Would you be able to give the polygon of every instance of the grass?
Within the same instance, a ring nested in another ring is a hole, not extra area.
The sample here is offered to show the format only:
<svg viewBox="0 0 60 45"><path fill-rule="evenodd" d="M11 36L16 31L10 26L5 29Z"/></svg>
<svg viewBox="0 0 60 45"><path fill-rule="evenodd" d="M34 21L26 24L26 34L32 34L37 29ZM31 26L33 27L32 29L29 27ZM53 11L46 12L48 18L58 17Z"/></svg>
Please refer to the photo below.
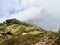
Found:
<svg viewBox="0 0 60 45"><path fill-rule="evenodd" d="M33 35L38 35L43 33L44 32L36 31L31 31L33 32L29 32L28 34Z"/></svg>
<svg viewBox="0 0 60 45"><path fill-rule="evenodd" d="M13 22L11 22L11 24L8 23L8 26L6 22L5 24L0 26L0 33L4 33L4 34L0 37L0 45L31 45L31 44L34 44L37 43L44 36L48 34L50 36L50 35L53 35L54 36L53 34L55 34L55 33L49 31L49 32L42 29L36 26L34 26L21 22L19 23L13 20ZM4 30L6 32L8 28L8 30L10 33L13 33L11 35L9 33L4 33ZM57 45L60 45L60 43L59 40L56 42ZM22 33L28 33L26 35L21 35ZM7 29L4 29L7 28ZM13 23L13 22L15 22ZM6 26L5 25L6 24ZM10 37L8 38L8 37ZM49 41L49 39L48 40ZM9 35L10 35L10 36Z"/></svg>
<svg viewBox="0 0 60 45"><path fill-rule="evenodd" d="M15 35L15 34L19 34L23 32L25 29L26 28L22 25L14 24L6 27L9 28L10 32Z"/></svg>

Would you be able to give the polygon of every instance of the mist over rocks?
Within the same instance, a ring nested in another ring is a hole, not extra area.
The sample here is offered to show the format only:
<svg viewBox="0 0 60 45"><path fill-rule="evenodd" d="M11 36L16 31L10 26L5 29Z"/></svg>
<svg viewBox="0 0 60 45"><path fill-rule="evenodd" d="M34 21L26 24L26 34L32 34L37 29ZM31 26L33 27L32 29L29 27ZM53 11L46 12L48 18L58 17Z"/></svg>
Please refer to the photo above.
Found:
<svg viewBox="0 0 60 45"><path fill-rule="evenodd" d="M47 30L50 31L59 31L56 29L60 28L59 22L60 23L59 19L53 16L46 11L46 9L42 8L34 7L32 8L31 8L22 12L17 13L10 16L9 18L15 18L21 21L30 23L31 24L37 25L37 26ZM18 15L18 16L17 17L17 15Z"/></svg>
<svg viewBox="0 0 60 45"><path fill-rule="evenodd" d="M56 18L52 16L44 9L42 9L40 15L36 15L39 16L35 18L31 20L31 19L26 22L28 22L32 24L34 24L38 26L43 28L44 29L51 31L58 31L58 28L60 28L60 24L58 23L60 23L59 19Z"/></svg>

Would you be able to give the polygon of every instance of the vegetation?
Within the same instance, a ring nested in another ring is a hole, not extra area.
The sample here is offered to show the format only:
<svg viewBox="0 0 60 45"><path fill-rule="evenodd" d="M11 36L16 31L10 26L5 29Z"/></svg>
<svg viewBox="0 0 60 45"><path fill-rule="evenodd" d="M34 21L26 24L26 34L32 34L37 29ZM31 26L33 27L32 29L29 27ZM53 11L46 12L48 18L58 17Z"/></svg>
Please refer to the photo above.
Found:
<svg viewBox="0 0 60 45"><path fill-rule="evenodd" d="M59 37L60 34L60 28L58 31L59 33L50 31L46 31L43 29L36 26L31 25L27 23L21 22L19 20L13 19L7 19L9 20L4 21L6 22L0 23L0 45L35 45L39 44L40 45L41 42L44 42L45 44L46 45L50 45L48 44L55 45L60 45L60 35ZM58 36L58 39L55 38L57 38ZM23 35L22 36L22 34L23 34ZM55 39L56 39L56 40L55 41Z"/></svg>
<svg viewBox="0 0 60 45"><path fill-rule="evenodd" d="M37 31L32 31L27 34L33 35L36 35L43 34L43 32Z"/></svg>

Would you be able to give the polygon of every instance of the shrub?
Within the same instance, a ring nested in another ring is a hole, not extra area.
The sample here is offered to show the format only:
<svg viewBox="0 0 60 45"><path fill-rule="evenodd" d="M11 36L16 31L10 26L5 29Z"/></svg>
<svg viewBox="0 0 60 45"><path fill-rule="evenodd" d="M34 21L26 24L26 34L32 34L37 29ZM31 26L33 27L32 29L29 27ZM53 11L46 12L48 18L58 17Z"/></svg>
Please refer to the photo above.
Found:
<svg viewBox="0 0 60 45"><path fill-rule="evenodd" d="M16 38L9 38L11 39L7 39L3 41L0 45L19 45L20 41Z"/></svg>
<svg viewBox="0 0 60 45"><path fill-rule="evenodd" d="M28 32L33 31L37 31L40 30L35 27L26 27L25 31Z"/></svg>
<svg viewBox="0 0 60 45"><path fill-rule="evenodd" d="M24 26L21 25L21 26L16 27L12 28L11 33L15 35L18 34L22 34L23 33L25 29Z"/></svg>
<svg viewBox="0 0 60 45"><path fill-rule="evenodd" d="M31 31L33 32L29 32L28 34L33 35L38 35L43 33L44 32L36 31Z"/></svg>
<svg viewBox="0 0 60 45"><path fill-rule="evenodd" d="M58 33L60 33L60 27L58 30Z"/></svg>

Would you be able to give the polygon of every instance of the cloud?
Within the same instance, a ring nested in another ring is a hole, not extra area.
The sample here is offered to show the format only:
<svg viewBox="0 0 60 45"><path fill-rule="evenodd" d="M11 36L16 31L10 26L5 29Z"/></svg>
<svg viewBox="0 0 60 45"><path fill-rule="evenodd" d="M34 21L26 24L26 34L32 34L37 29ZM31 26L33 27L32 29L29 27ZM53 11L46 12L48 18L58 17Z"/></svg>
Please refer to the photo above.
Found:
<svg viewBox="0 0 60 45"><path fill-rule="evenodd" d="M0 10L1 9L3 14L6 15L10 15L10 12L8 11L14 10L15 11L20 9L21 8L19 2L18 4L19 0L7 0L3 1L5 0L0 0L1 4L0 2L0 8L1 6Z"/></svg>
<svg viewBox="0 0 60 45"><path fill-rule="evenodd" d="M0 3L1 5L0 6L1 8L0 8L2 12L1 12L0 17L3 17L3 18L1 18L2 21L5 20L10 17L11 18L11 17L18 17L17 13L20 13L21 16L20 17L21 17L22 15L26 15L27 14L27 16L24 16L28 18L28 15L30 15L30 12L33 14L39 11L40 8L40 6L37 6L37 3L36 3L37 2L37 0L18 0L16 1L16 0L5 0L5 1L4 0L0 0L0 2L2 2L2 3ZM39 9L37 10L38 7ZM37 8L34 7L37 7ZM29 13L29 14L26 13ZM29 12L29 11L31 11ZM35 12L35 11L37 11ZM22 14L22 13L24 13ZM32 16L33 17L33 15ZM2 20L2 19L4 19ZM36 3L36 4L35 3ZM35 8L35 9L34 8ZM31 9L31 10L30 10ZM35 9L36 9L36 10ZM2 15L3 14L3 15ZM12 16L11 15L12 15ZM13 15L14 15L14 16ZM16 16L15 15L16 15Z"/></svg>
<svg viewBox="0 0 60 45"><path fill-rule="evenodd" d="M14 14L8 17L11 18L16 18L22 21L31 20L36 19L34 18L38 18L38 15L40 15L42 8L38 7L34 7L30 8L21 12Z"/></svg>
<svg viewBox="0 0 60 45"><path fill-rule="evenodd" d="M59 14L60 10L59 7L60 9L60 1L58 0L0 0L0 9L2 12L1 11L0 15L9 15L10 17L10 15L20 11L23 11L32 7L39 7L44 8L50 13L54 15L52 16L58 16L59 18L60 12Z"/></svg>
<svg viewBox="0 0 60 45"><path fill-rule="evenodd" d="M60 18L60 0L0 0L0 22L3 22L4 20L6 20L6 19L10 19L10 18L16 18L22 21L26 21L26 20L34 20L34 24L36 22L36 24L42 26L44 28L45 27L46 29L51 29L52 28L52 29L57 29L57 27L60 27L60 25L58 25L59 23L58 23ZM44 14L42 14L42 10L45 9L46 11L44 11ZM41 25L40 25L40 22L41 22ZM48 11L46 12L46 11ZM46 13L48 13L46 14ZM42 20L42 22L41 21ZM53 25L55 25L53 26Z"/></svg>

